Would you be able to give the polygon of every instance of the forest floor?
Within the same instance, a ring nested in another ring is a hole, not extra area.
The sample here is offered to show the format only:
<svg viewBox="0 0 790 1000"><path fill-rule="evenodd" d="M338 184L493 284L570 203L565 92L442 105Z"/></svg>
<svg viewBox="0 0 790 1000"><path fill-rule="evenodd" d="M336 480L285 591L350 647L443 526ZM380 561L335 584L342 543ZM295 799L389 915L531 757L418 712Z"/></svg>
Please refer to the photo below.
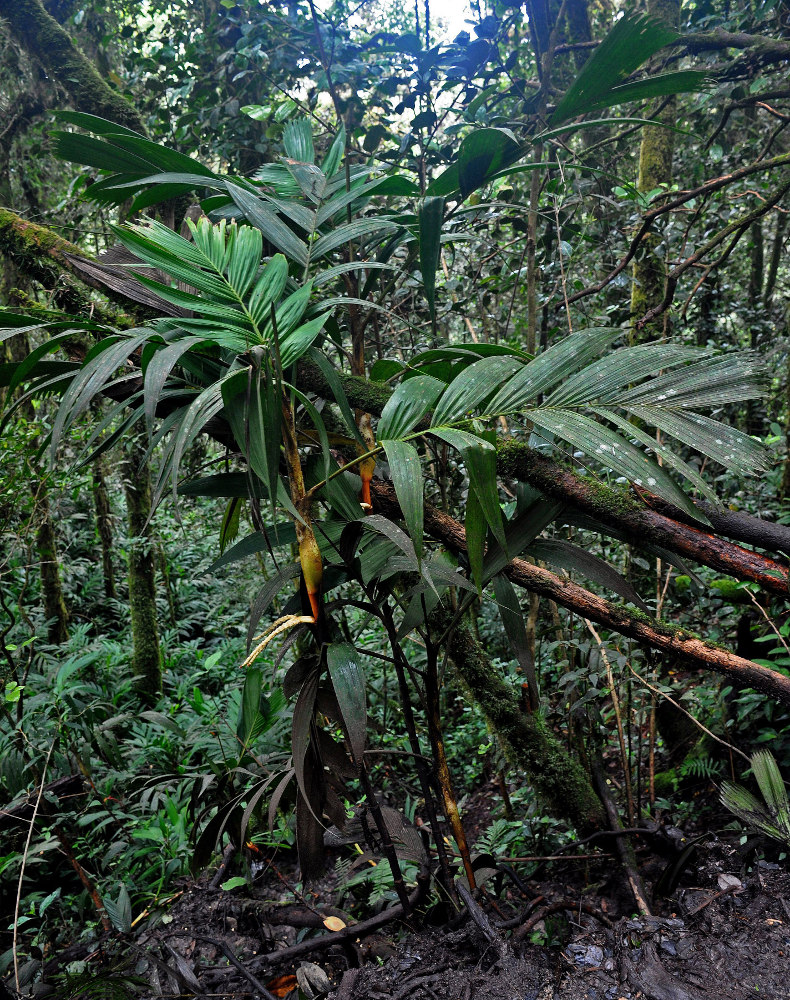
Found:
<svg viewBox="0 0 790 1000"><path fill-rule="evenodd" d="M301 895L293 896L294 863L262 863L250 889L222 890L218 876L187 884L156 920L138 925L129 955L137 973L153 985L144 997L179 996L242 998L298 997L296 972L314 982L314 996L346 1000L703 1000L790 999L790 876L785 865L756 860L746 875L742 847L708 835L687 853L680 884L668 898L655 903L655 917L637 917L614 862L568 860L552 866L552 876L520 884L507 880L498 896L486 895L454 921L444 913L418 911L410 922L393 921L365 936L327 930L321 922L329 915L350 914L335 908L338 881L333 874ZM646 874L668 864L641 848L640 865ZM300 956L292 953L295 944L320 939L318 946ZM531 927L520 944L511 930L531 918Z"/></svg>

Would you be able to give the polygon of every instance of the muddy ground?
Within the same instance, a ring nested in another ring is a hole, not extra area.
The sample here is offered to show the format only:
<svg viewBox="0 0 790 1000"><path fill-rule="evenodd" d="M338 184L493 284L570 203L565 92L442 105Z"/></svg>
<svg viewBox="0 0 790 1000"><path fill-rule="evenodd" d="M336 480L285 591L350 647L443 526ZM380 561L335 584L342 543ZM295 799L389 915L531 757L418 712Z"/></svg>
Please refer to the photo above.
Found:
<svg viewBox="0 0 790 1000"><path fill-rule="evenodd" d="M149 984L136 994L143 997L180 996L242 998L297 997L297 972L306 996L326 996L340 1000L672 1000L790 1000L790 876L785 862L761 860L740 846L736 835L729 843L712 836L699 842L680 867L641 848L638 855L644 873L670 872L679 883L666 898L653 900L654 917L637 917L614 859L570 859L544 866L543 877L525 882L504 877L499 894L484 894L459 913L423 903L409 923L397 919L368 934L356 935L355 909L337 909L337 882L332 876L303 895L294 895L295 868L285 860L262 864L251 891L245 888L226 891L208 877L184 887L176 899L137 925L133 934L93 948L86 968L102 976L102 960L125 951L131 971ZM53 974L63 969L63 955L44 966L50 985L38 984L36 994L58 996L63 986L52 988ZM290 958L281 951L309 941L319 941L320 948ZM517 928L529 920L531 926L521 942ZM369 919L372 911L360 909L359 919ZM334 915L333 931L322 922Z"/></svg>

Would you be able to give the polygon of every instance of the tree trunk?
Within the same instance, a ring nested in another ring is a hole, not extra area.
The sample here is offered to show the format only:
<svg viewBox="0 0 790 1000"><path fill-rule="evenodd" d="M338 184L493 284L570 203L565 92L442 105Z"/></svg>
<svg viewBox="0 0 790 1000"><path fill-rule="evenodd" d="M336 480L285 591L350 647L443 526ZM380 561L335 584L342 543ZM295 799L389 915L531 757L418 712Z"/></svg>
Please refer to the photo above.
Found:
<svg viewBox="0 0 790 1000"><path fill-rule="evenodd" d="M154 701L161 692L161 665L156 604L156 590L154 548L150 528L147 522L151 512L151 485L149 468L143 461L144 451L138 442L131 442L121 467L127 507L130 550L128 571L129 597L133 647L132 658L132 670L136 689L145 700Z"/></svg>
<svg viewBox="0 0 790 1000"><path fill-rule="evenodd" d="M116 589L112 556L113 546L112 511L106 483L106 462L103 454L93 460L92 469L92 479L97 532L99 537L102 555L102 565L105 597L109 599L116 599Z"/></svg>
<svg viewBox="0 0 790 1000"><path fill-rule="evenodd" d="M651 308L659 304L664 298L666 275L666 259L655 252L662 239L658 234L650 233L645 236L632 270L631 318L633 324ZM646 193L671 182L675 132L658 125L647 125L642 130L637 187L640 193ZM680 0L648 0L648 14L674 27L678 27L680 15ZM650 340L666 336L669 313L647 324L639 335L632 324L631 341ZM654 119L672 126L676 123L677 102L673 96Z"/></svg>
<svg viewBox="0 0 790 1000"><path fill-rule="evenodd" d="M569 820L580 833L588 833L605 827L605 817L602 805L581 765L569 755L538 714L529 714L523 710L518 692L498 676L467 623L461 623L452 632L449 642L449 652L461 681L483 712L489 725L500 741L504 751L514 766L525 771L536 792L544 804L554 815Z"/></svg>
<svg viewBox="0 0 790 1000"><path fill-rule="evenodd" d="M48 642L60 645L68 639L69 615L64 596L61 582L55 531L52 521L46 482L34 482L32 486L38 520L36 535L36 547L39 563L42 602L48 623Z"/></svg>
<svg viewBox="0 0 790 1000"><path fill-rule="evenodd" d="M0 0L0 17L7 20L15 34L31 52L67 90L76 110L99 116L141 133L145 133L145 127L136 109L104 80L94 66L79 50L69 36L38 0Z"/></svg>

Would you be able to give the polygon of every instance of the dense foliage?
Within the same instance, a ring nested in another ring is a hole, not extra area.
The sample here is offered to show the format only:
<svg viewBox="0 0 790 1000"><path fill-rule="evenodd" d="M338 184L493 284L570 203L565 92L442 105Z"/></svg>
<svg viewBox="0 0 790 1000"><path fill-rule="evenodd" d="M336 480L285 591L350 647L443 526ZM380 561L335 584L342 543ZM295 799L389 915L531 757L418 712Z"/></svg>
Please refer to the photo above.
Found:
<svg viewBox="0 0 790 1000"><path fill-rule="evenodd" d="M790 661L787 644L788 345L785 316L787 21L784 5L650 4L646 13L583 4L476 7L467 31L448 41L428 10L333 4L78 5L5 1L0 259L2 436L0 637L3 657L0 784L7 809L0 860L9 930L3 964L19 991L40 974L41 961L76 936L163 919L179 878L231 858L228 892L250 883L259 855L296 850L303 881L322 874L333 836L359 848L336 861L343 894L369 905L398 901L407 913L428 893L455 901L506 857L548 854L612 824L612 774L627 827L651 820L725 825L713 792L721 779L748 780L749 753L767 741L781 771L790 767ZM763 830L785 807L775 766L755 757L767 806L731 783L724 801ZM472 843L464 830L464 804L486 798L490 814ZM74 875L51 886L64 858Z"/></svg>

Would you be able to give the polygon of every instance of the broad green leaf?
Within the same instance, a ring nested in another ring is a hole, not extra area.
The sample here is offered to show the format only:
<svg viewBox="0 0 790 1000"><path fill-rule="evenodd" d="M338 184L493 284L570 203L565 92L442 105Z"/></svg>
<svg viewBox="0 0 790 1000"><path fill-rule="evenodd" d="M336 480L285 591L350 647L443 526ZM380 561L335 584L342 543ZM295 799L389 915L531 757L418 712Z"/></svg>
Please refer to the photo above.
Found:
<svg viewBox="0 0 790 1000"><path fill-rule="evenodd" d="M157 408L163 388L173 369L186 352L204 342L200 337L186 337L171 344L156 352L146 365L144 373L144 398L145 415L148 428L150 434L152 430Z"/></svg>
<svg viewBox="0 0 790 1000"><path fill-rule="evenodd" d="M330 643L326 651L328 669L345 727L348 734L352 756L358 767L362 764L367 728L366 697L365 676L359 664L355 648L349 643Z"/></svg>
<svg viewBox="0 0 790 1000"><path fill-rule="evenodd" d="M266 239L288 257L303 266L308 263L308 251L306 246L286 224L272 211L268 208L261 198L234 184L228 183L228 191L236 204L250 223L258 228Z"/></svg>
<svg viewBox="0 0 790 1000"><path fill-rule="evenodd" d="M183 455L206 424L223 410L222 386L225 379L210 385L200 393L188 407L181 422L175 428L164 455L154 493L153 507L155 508L161 498L167 479L172 479L173 499L177 499L179 469Z"/></svg>
<svg viewBox="0 0 790 1000"><path fill-rule="evenodd" d="M693 412L667 409L657 406L644 406L628 405L627 410L640 420L657 428L725 467L743 475L753 475L767 468L769 463L769 455L762 443L737 430L705 416Z"/></svg>
<svg viewBox="0 0 790 1000"><path fill-rule="evenodd" d="M71 132L54 131L50 133L53 151L56 156L69 162L90 166L96 169L128 174L147 175L157 166L144 156L125 150L111 141Z"/></svg>
<svg viewBox="0 0 790 1000"><path fill-rule="evenodd" d="M388 459L392 481L414 547L418 562L422 559L423 549L423 533L424 507L422 470L418 452L412 445L402 441L381 440Z"/></svg>
<svg viewBox="0 0 790 1000"><path fill-rule="evenodd" d="M770 812L775 819L777 826L784 831L786 837L790 840L790 804L786 787L775 759L769 751L759 751L751 756L752 771Z"/></svg>
<svg viewBox="0 0 790 1000"><path fill-rule="evenodd" d="M277 333L281 346L284 339L295 327L301 320L308 306L312 290L312 282L307 282L286 298L276 309L276 319Z"/></svg>
<svg viewBox="0 0 790 1000"><path fill-rule="evenodd" d="M291 159L283 158L283 161L299 187L301 194L316 205L320 204L325 194L327 183L327 179L319 167L313 164L304 163ZM312 231L313 225L308 228Z"/></svg>
<svg viewBox="0 0 790 1000"><path fill-rule="evenodd" d="M548 525L555 521L564 510L564 504L560 501L550 500L538 494L536 499L522 512L506 524L505 532L507 543L506 550L498 545L493 546L486 552L481 574L484 585L505 568L511 560L521 554Z"/></svg>
<svg viewBox="0 0 790 1000"><path fill-rule="evenodd" d="M280 344L281 361L284 369L294 363L308 351L322 331L331 313L327 312L311 320L287 334Z"/></svg>
<svg viewBox="0 0 790 1000"><path fill-rule="evenodd" d="M277 302L285 289L288 276L288 267L286 257L282 254L276 254L265 266L250 295L248 303L248 308L253 322L260 326L269 321L271 304Z"/></svg>
<svg viewBox="0 0 790 1000"><path fill-rule="evenodd" d="M332 281L337 277L345 273L352 271L369 271L380 270L397 271L398 269L393 265L386 263L374 261L352 261L329 268L324 269L315 276L313 284L316 289Z"/></svg>
<svg viewBox="0 0 790 1000"><path fill-rule="evenodd" d="M248 881L247 878L240 876L234 876L219 885L223 891L231 891L236 888L240 888L248 885Z"/></svg>
<svg viewBox="0 0 790 1000"><path fill-rule="evenodd" d="M419 231L420 266L426 298L428 302L431 317L435 322L435 295L436 273L440 263L441 245L441 234L444 215L445 201L440 197L431 197L424 200L418 211Z"/></svg>
<svg viewBox="0 0 790 1000"><path fill-rule="evenodd" d="M463 370L447 387L433 413L432 424L437 426L453 422L472 412L477 405L485 400L505 381L523 367L523 361L508 356L493 356L480 359Z"/></svg>
<svg viewBox="0 0 790 1000"><path fill-rule="evenodd" d="M311 123L308 118L304 117L288 122L283 131L283 146L288 157L306 164L315 164L315 153Z"/></svg>
<svg viewBox="0 0 790 1000"><path fill-rule="evenodd" d="M321 168L327 178L332 178L339 168L345 150L346 134L344 125L341 121L336 135L321 165Z"/></svg>
<svg viewBox="0 0 790 1000"><path fill-rule="evenodd" d="M246 750L249 744L259 713L259 709L263 687L263 671L256 667L249 667L246 672L237 721L236 734L240 747Z"/></svg>
<svg viewBox="0 0 790 1000"><path fill-rule="evenodd" d="M492 178L495 173L520 158L524 150L510 130L501 128L482 128L474 131L462 141L458 157L458 179L461 196L465 198Z"/></svg>
<svg viewBox="0 0 790 1000"><path fill-rule="evenodd" d="M238 534L241 509L241 501L237 498L229 501L223 516L220 529L219 540L220 552L224 552L228 544L234 541Z"/></svg>
<svg viewBox="0 0 790 1000"><path fill-rule="evenodd" d="M365 518L361 522L364 528L373 530L383 535L402 551L411 569L419 572L419 566L413 542L396 524L380 515L373 514Z"/></svg>
<svg viewBox="0 0 790 1000"><path fill-rule="evenodd" d="M213 498L230 498L237 497L246 498L252 495L257 499L265 498L266 492L264 484L259 481L253 480L253 490L250 490L250 479L248 475L242 472L224 473L189 480L180 484L178 490L179 496L197 496Z"/></svg>
<svg viewBox="0 0 790 1000"><path fill-rule="evenodd" d="M294 769L299 787L312 812L312 806L305 780L305 760L315 719L316 705L320 675L318 671L310 673L302 686L294 707L292 723L292 749Z"/></svg>
<svg viewBox="0 0 790 1000"><path fill-rule="evenodd" d="M295 528L292 522L281 522L266 529L266 534L258 531L244 537L234 544L210 565L210 571L214 572L226 566L258 553L265 552L276 546L280 547L292 544L295 540Z"/></svg>
<svg viewBox="0 0 790 1000"><path fill-rule="evenodd" d="M740 353L712 359L708 358L678 370L667 372L618 396L616 400L618 405L629 408L631 404L654 405L676 409L684 408L701 409L718 406L751 398L761 398L765 395L767 373L765 363L756 355L749 353Z"/></svg>
<svg viewBox="0 0 790 1000"><path fill-rule="evenodd" d="M621 330L606 328L593 328L582 332L571 334L536 357L510 378L488 404L489 413L511 412L521 409L554 386L598 357L605 348L621 334Z"/></svg>
<svg viewBox="0 0 790 1000"><path fill-rule="evenodd" d="M486 537L488 529L488 525L477 495L474 490L468 490L465 514L465 530L468 556L472 578L477 586L478 593L482 593L482 589L484 585L483 570Z"/></svg>
<svg viewBox="0 0 790 1000"><path fill-rule="evenodd" d="M307 352L310 361L316 365L327 382L330 388L335 402L341 411L347 431L364 447L365 443L361 436L337 370L331 363L324 353L310 346Z"/></svg>
<svg viewBox="0 0 790 1000"><path fill-rule="evenodd" d="M502 572L493 577L493 585L497 606L510 647L524 675L528 680L532 689L537 690L537 682L534 659L529 644L524 618L519 599L511 582Z"/></svg>
<svg viewBox="0 0 790 1000"><path fill-rule="evenodd" d="M379 421L377 433L379 438L391 440L400 438L409 433L435 404L445 387L444 383L430 376L421 375L407 380L400 384L386 403Z"/></svg>
<svg viewBox="0 0 790 1000"><path fill-rule="evenodd" d="M636 425L609 408L597 407L592 407L591 411L604 420L612 422L625 437L636 440L645 447L650 449L660 458L664 465L683 476L713 504L719 505L720 501L714 490L704 481L696 469L658 441L655 435L651 436ZM705 516L698 508L697 520L707 523Z"/></svg>
<svg viewBox="0 0 790 1000"><path fill-rule="evenodd" d="M497 540L506 551L507 545L497 487L496 464L496 452L493 446L483 439L467 432L448 428L431 428L430 433L457 449L461 454L466 465L471 490L475 492L487 522Z"/></svg>
<svg viewBox="0 0 790 1000"><path fill-rule="evenodd" d="M145 329L130 330L122 339L108 339L98 354L94 355L73 378L61 401L55 417L51 434L51 453L53 461L63 436L78 418L87 411L96 396L116 372L139 347L149 339L152 331Z"/></svg>
<svg viewBox="0 0 790 1000"><path fill-rule="evenodd" d="M316 261L343 244L357 240L380 235L385 232L392 231L398 228L396 223L380 216L375 216L358 219L340 226L316 240L311 249L311 260Z"/></svg>
<svg viewBox="0 0 790 1000"><path fill-rule="evenodd" d="M649 100L654 98L704 90L710 83L710 76L702 71L686 70L652 76L645 79L614 87L610 92L588 106L587 111L598 111L628 102Z"/></svg>
<svg viewBox="0 0 790 1000"><path fill-rule="evenodd" d="M139 133L119 124L88 113L65 110L55 110L52 115L59 120L67 122L97 135L107 135L118 134L143 137Z"/></svg>
<svg viewBox="0 0 790 1000"><path fill-rule="evenodd" d="M649 18L643 14L627 12L616 23L592 54L549 118L549 125L555 125L580 115L607 106L607 99L613 89L623 84L627 77L636 70L658 51L678 38L678 32L661 21Z"/></svg>
<svg viewBox="0 0 790 1000"><path fill-rule="evenodd" d="M699 515L697 508L662 468L622 436L588 417L570 410L557 409L549 410L535 409L528 412L535 425L569 444L635 484L651 491L679 507L698 521Z"/></svg>
<svg viewBox="0 0 790 1000"><path fill-rule="evenodd" d="M587 404L593 401L618 403L623 391L632 384L669 369L674 369L705 354L703 351L678 344L661 342L621 348L596 360L563 382L545 401L546 406L572 407Z"/></svg>
<svg viewBox="0 0 790 1000"><path fill-rule="evenodd" d="M236 231L236 236L227 265L227 275L229 283L241 300L245 299L257 275L260 266L262 251L262 236L259 230L250 226L239 226Z"/></svg>
<svg viewBox="0 0 790 1000"><path fill-rule="evenodd" d="M648 612L647 606L625 577L604 560L585 549L561 539L538 539L530 545L529 552L535 558L566 570L575 571L613 591L642 610Z"/></svg>
<svg viewBox="0 0 790 1000"><path fill-rule="evenodd" d="M0 376L0 385L7 384L10 394L27 380L31 374L42 374L43 372L39 364L42 358L48 354L58 349L60 345L72 340L74 335L71 330L65 333L57 334L44 342L30 352L26 358L14 365L15 370L11 371L10 366L6 369L10 376L6 384Z"/></svg>

